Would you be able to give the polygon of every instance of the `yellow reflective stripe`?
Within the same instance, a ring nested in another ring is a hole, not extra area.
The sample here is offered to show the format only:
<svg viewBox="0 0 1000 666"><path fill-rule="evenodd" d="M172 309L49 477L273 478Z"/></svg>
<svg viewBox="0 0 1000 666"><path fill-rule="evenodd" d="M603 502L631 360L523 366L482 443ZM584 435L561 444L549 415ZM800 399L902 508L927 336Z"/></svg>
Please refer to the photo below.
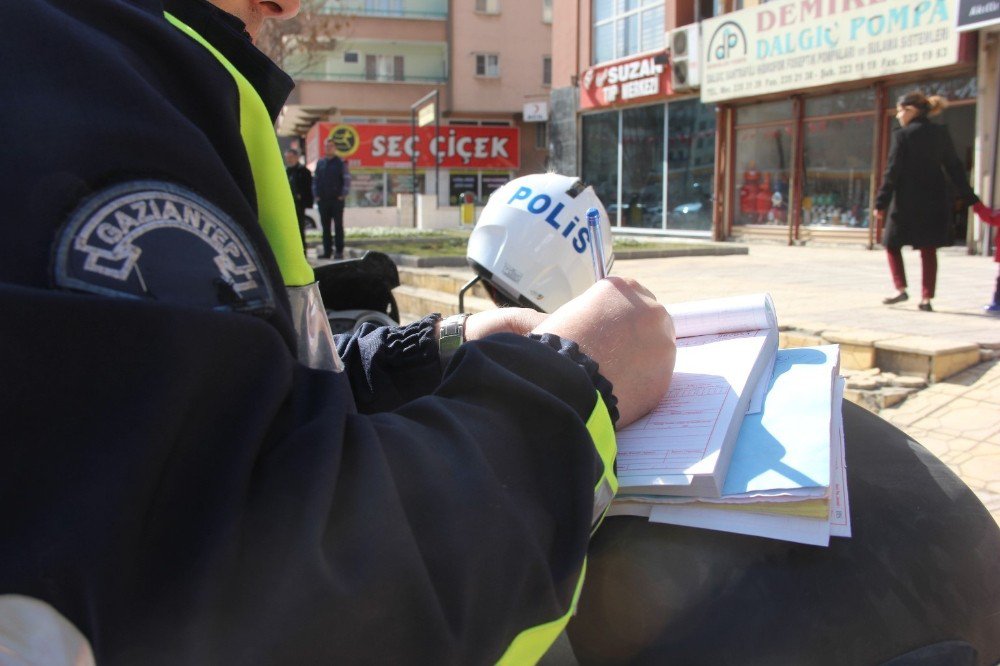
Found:
<svg viewBox="0 0 1000 666"><path fill-rule="evenodd" d="M240 130L250 165L256 191L258 219L278 264L285 286L303 286L315 280L312 268L305 259L293 197L288 183L275 132L265 105L257 92L246 78L216 49L195 31L168 12L164 12L166 19L203 46L224 66L236 82L240 101Z"/></svg>
<svg viewBox="0 0 1000 666"><path fill-rule="evenodd" d="M575 614L585 575L587 562L585 557L570 608L565 615L551 622L529 628L519 634L512 642L501 658L497 661L497 666L529 666L538 662L550 648L567 625L571 617Z"/></svg>
<svg viewBox="0 0 1000 666"><path fill-rule="evenodd" d="M611 485L611 490L616 494L619 487L618 481L614 471L614 464L617 453L617 444L613 425L607 408L599 392L597 392L597 402L586 424L596 449L604 465L604 475L595 486L595 494L599 491L602 484L606 482Z"/></svg>
<svg viewBox="0 0 1000 666"><path fill-rule="evenodd" d="M617 453L617 444L612 421L606 405L597 391L596 404L586 424L596 450L603 464L603 475L594 486L595 504L599 498L604 498L600 506L595 506L595 526L604 515L619 487L617 478L614 472L614 463ZM503 666L518 666L536 664L553 644L575 613L585 576L587 561L585 557L569 611L564 616L545 624L532 627L520 633L514 640L497 663Z"/></svg>

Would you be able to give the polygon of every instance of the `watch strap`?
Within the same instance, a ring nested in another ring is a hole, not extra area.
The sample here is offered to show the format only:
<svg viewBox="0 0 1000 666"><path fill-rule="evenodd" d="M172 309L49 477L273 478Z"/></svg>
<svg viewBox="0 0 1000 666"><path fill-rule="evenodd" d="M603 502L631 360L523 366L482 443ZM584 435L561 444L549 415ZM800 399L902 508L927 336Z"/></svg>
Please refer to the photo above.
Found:
<svg viewBox="0 0 1000 666"><path fill-rule="evenodd" d="M470 314L464 313L451 315L442 320L439 327L438 346L440 363L443 371L457 350L465 340L465 322Z"/></svg>

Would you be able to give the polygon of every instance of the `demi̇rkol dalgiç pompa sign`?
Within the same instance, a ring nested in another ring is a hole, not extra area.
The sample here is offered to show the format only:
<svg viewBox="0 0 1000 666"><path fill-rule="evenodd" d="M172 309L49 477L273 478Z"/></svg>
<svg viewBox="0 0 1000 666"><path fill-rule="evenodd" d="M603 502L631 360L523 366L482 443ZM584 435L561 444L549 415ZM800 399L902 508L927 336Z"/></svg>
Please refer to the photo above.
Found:
<svg viewBox="0 0 1000 666"><path fill-rule="evenodd" d="M702 24L702 102L714 102L940 67L957 63L959 35L955 29L956 0L778 0L706 20Z"/></svg>

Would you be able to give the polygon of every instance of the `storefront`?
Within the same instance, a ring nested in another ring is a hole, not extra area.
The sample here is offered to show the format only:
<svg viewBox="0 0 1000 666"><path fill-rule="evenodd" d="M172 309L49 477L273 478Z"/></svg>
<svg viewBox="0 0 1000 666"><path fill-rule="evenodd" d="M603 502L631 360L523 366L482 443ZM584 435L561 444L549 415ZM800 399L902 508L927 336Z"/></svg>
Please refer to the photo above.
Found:
<svg viewBox="0 0 1000 666"><path fill-rule="evenodd" d="M579 78L580 177L593 187L607 209L612 226L624 231L708 236L712 231L711 201L713 189L716 116L714 105L704 104L696 97L675 94L671 84L670 68L665 52L659 51L601 64L584 71Z"/></svg>
<svg viewBox="0 0 1000 666"><path fill-rule="evenodd" d="M396 194L411 193L432 194L437 191L440 205L457 205L462 194L472 192L480 201L513 177L513 173L520 165L520 129L510 126L461 124L417 127L415 133L409 124L393 123L321 123L311 127L306 139L306 163L312 168L322 155L322 144L331 136L336 143L338 153L350 166L352 182L347 205L354 207L373 207L396 206Z"/></svg>
<svg viewBox="0 0 1000 666"><path fill-rule="evenodd" d="M957 28L962 33L976 34L979 43L978 64L978 78L981 87L977 115L977 131L976 162L973 186L984 202L993 207L1000 207L1000 179L997 175L1000 164L1000 90L1000 3L996 0L959 0ZM970 252L989 256L993 254L993 246L997 239L997 230L977 221L971 228L968 239Z"/></svg>
<svg viewBox="0 0 1000 666"><path fill-rule="evenodd" d="M897 97L915 88L949 98L951 104L940 120L949 126L958 153L971 175L974 163L976 84L974 50L954 29L954 6L945 0L886 0L882 2L825 3L812 0L781 0L704 21L701 29L704 39L702 101L719 104L719 164L714 222L717 238L766 238L787 242L846 242L872 246L881 240L872 210L889 146ZM955 240L965 241L967 214L956 208Z"/></svg>

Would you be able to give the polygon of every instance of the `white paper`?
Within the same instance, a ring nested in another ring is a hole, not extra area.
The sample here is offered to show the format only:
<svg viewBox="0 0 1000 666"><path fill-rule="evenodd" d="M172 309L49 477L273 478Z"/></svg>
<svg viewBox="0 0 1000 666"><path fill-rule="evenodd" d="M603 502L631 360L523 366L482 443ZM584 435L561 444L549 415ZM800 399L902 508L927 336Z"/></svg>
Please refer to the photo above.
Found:
<svg viewBox="0 0 1000 666"><path fill-rule="evenodd" d="M761 488L751 492L718 498L645 495L623 495L615 500L609 515L648 516L650 521L759 536L818 546L828 546L830 536L851 537L850 512L844 451L843 404L844 379L836 375L839 364L839 350L834 344L821 347L781 350L778 354L774 381L765 403L764 416L748 428L756 434L746 438L741 430L731 469L737 465L740 444L749 445L760 442L759 427L777 419L811 412L812 424L802 423L788 431L777 429L785 439L776 441L785 448L816 447L808 456L783 455L780 460L802 461L818 476L822 476L818 469L825 466L828 485L777 489ZM822 518L727 509L727 504L796 501L828 497L828 515ZM771 399L776 386L780 397L782 389L792 387L797 389L778 400ZM801 472L779 469L781 479L798 478ZM812 429L807 437L795 432L798 427ZM823 452L821 463L815 450Z"/></svg>
<svg viewBox="0 0 1000 666"><path fill-rule="evenodd" d="M842 401L846 380L838 376L834 392L834 439L832 467L832 479L830 491L830 536L845 537L851 537L850 508L849 504L846 471L845 440L844 435L842 409Z"/></svg>
<svg viewBox="0 0 1000 666"><path fill-rule="evenodd" d="M772 299L767 292L737 296L679 303L666 306L672 318L677 338L691 337L721 333L772 328L777 330L777 319Z"/></svg>
<svg viewBox="0 0 1000 666"><path fill-rule="evenodd" d="M764 400L773 375L774 364L776 356L775 355L761 376L751 396L750 402L747 410L747 414L755 414L760 412L763 407Z"/></svg>
<svg viewBox="0 0 1000 666"><path fill-rule="evenodd" d="M722 479L752 391L763 370L776 352L777 334L774 328L680 339L673 377L668 393L653 411L617 433L618 449L618 477L623 493L637 487L644 489L669 486L672 494L702 494L718 496L721 491ZM695 484L699 475L712 481L712 489Z"/></svg>
<svg viewBox="0 0 1000 666"><path fill-rule="evenodd" d="M783 515L772 515L688 505L653 505L650 510L649 521L725 531L748 535L777 539L818 546L829 546L830 524L827 520Z"/></svg>

